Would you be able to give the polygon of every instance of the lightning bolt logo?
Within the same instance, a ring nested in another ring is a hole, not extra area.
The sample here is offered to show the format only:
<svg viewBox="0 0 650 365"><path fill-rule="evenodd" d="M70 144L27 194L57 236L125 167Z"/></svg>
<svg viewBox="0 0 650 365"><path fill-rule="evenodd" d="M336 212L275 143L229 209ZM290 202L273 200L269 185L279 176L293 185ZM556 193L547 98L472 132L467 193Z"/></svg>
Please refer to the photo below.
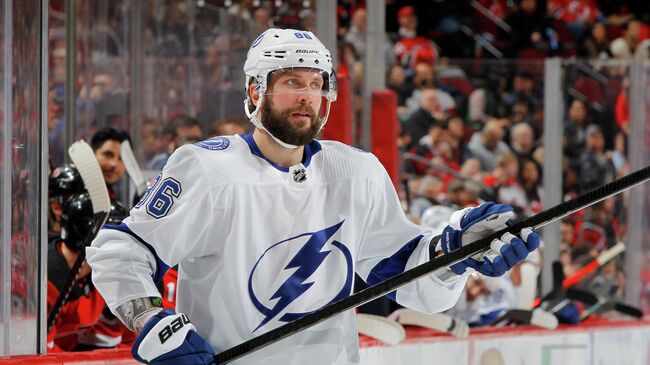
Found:
<svg viewBox="0 0 650 365"><path fill-rule="evenodd" d="M308 278L321 266L332 250L323 250L324 246L339 229L345 221L343 221L335 225L320 231L302 234L280 242L270 247L260 258L253 269L253 273L264 256L271 249L300 237L310 236L308 239L283 269L288 270L295 270L279 287L268 300L276 300L272 308L268 308L261 303L254 294L252 282L253 274L251 273L248 286L249 294L256 308L265 316L253 333L277 316L293 302L307 291L314 285L313 281L307 282ZM338 300L348 296L351 290L352 278L351 272L352 264L350 251L343 245L335 240L331 243L344 254L348 268L345 284L342 289L332 301ZM308 313L285 313L279 320L287 323Z"/></svg>

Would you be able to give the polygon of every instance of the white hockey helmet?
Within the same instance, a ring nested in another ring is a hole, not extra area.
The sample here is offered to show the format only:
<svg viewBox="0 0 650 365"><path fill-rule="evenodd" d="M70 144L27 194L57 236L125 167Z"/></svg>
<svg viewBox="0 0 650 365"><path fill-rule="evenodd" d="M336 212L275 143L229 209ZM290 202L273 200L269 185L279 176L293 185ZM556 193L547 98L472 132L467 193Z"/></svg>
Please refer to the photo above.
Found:
<svg viewBox="0 0 650 365"><path fill-rule="evenodd" d="M321 92L321 96L324 101L317 113L321 123L320 130L325 124L329 114L331 103L337 99L337 84L330 53L320 41L312 32L289 29L278 29L272 28L267 30L255 39L248 52L244 70L246 76L245 87L246 98L244 102L244 109L247 116L257 128L267 131L276 142L287 148L297 148L298 146L285 143L274 136L266 130L257 116L263 102L262 97L255 106L249 93L249 86L253 83L260 96L267 95L269 78L269 73L280 70L291 70L295 68L305 68L314 70L321 73L324 82Z"/></svg>

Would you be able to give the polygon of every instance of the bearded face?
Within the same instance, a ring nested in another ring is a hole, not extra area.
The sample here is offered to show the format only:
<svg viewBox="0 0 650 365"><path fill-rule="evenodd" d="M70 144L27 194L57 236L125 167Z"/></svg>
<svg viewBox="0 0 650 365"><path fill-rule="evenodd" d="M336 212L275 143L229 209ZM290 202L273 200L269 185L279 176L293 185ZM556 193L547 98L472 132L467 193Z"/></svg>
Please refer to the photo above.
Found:
<svg viewBox="0 0 650 365"><path fill-rule="evenodd" d="M305 145L309 143L315 138L321 127L321 121L317 118L316 113L312 107L306 104L299 105L283 110L278 110L274 106L270 98L267 97L262 106L262 125L274 136L281 141L285 143L297 146Z"/></svg>

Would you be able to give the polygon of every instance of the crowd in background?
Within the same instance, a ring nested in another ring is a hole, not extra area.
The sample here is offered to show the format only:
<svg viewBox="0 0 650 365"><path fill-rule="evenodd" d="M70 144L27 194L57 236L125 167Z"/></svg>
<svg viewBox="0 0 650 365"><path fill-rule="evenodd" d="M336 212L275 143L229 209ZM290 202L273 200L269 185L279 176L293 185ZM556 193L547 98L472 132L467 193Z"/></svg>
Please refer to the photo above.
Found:
<svg viewBox="0 0 650 365"><path fill-rule="evenodd" d="M544 146L543 58L551 56L597 60L650 58L650 3L646 1L571 0L480 0L476 1L386 1L386 47L380 57L387 59L386 87L396 92L401 132L397 139L402 159L400 195L406 213L413 221L429 224L427 211L448 207L453 209L490 200L512 205L520 218L542 211L544 160ZM144 55L142 116L135 143L141 168L159 171L176 147L216 135L248 133L251 127L243 114L243 64L248 46L255 36L270 27L290 27L315 31L314 1L208 1L187 2L170 0L156 6L144 6L143 33ZM630 172L627 147L629 128L629 73L625 66L584 62L567 69L563 86L566 101L563 125L563 196L574 197ZM127 2L111 3L100 23L82 22L79 27L79 68L76 95L77 138L88 138L106 126L131 131L129 81L126 76ZM628 201L621 194L562 220L562 240L545 244L560 245L565 274L570 275L604 249L626 237ZM338 75L351 78L355 124L359 118L365 46L366 1L345 0L337 6ZM63 1L52 0L51 72L49 129L50 157L53 168L63 164L65 48L61 35ZM622 296L626 276L620 259L598 274L598 289L604 294ZM79 14L89 10L93 1L80 6Z"/></svg>

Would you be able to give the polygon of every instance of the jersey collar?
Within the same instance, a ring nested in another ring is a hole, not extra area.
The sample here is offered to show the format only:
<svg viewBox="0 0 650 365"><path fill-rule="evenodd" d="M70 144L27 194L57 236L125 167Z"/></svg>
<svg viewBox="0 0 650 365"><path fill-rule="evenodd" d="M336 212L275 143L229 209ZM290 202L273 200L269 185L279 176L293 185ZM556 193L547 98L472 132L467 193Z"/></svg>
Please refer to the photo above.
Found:
<svg viewBox="0 0 650 365"><path fill-rule="evenodd" d="M283 172L289 172L289 168L277 165L264 156L257 145L254 139L252 134L240 135L248 145L252 153L268 162L273 167ZM322 148L320 143L316 140L312 140L310 143L304 146L304 153L302 163L305 168L307 168L311 162L312 156L319 152Z"/></svg>

